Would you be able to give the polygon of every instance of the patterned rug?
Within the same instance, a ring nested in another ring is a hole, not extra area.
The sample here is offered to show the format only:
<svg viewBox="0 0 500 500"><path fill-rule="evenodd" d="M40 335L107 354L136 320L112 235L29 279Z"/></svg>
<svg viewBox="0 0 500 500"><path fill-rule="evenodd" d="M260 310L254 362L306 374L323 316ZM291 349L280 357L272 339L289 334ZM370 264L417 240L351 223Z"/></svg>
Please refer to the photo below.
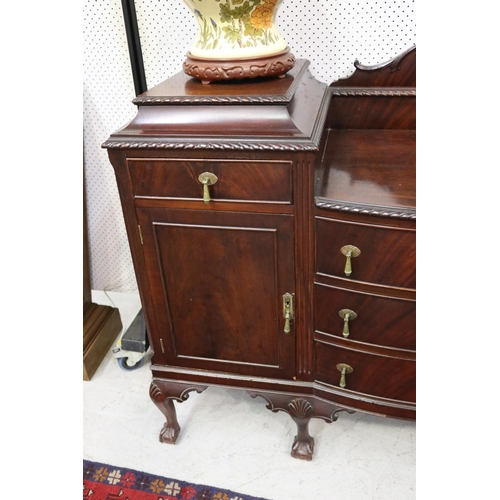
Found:
<svg viewBox="0 0 500 500"><path fill-rule="evenodd" d="M218 488L190 483L170 478L162 477L142 472L136 470L83 460L83 500L90 500L267 500L262 498L250 496Z"/></svg>

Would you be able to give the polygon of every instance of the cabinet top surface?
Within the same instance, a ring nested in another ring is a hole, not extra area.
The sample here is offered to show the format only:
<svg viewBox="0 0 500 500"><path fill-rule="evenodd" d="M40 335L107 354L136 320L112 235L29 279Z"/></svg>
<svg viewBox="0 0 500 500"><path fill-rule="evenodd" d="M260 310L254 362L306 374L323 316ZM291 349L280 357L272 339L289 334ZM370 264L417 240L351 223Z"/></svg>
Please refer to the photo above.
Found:
<svg viewBox="0 0 500 500"><path fill-rule="evenodd" d="M414 215L416 206L415 153L416 134L414 130L351 130L333 129L329 131L325 154L322 165L323 174L316 186L316 199L324 204L351 204L361 207L366 207L367 211L381 209L394 210Z"/></svg>
<svg viewBox="0 0 500 500"><path fill-rule="evenodd" d="M201 103L219 104L270 103L286 103L290 102L303 75L310 63L305 60L297 60L295 66L282 78L275 77L246 79L226 81L220 81L204 84L198 80L180 72L137 97L132 101L138 105L157 105Z"/></svg>
<svg viewBox="0 0 500 500"><path fill-rule="evenodd" d="M181 72L133 100L138 107L137 116L121 129L112 134L109 140L102 146L106 148L203 149L232 150L317 151L326 113L327 86L313 77L309 70L309 61L299 60L293 69L282 78L259 78L230 82L215 82L205 85Z"/></svg>

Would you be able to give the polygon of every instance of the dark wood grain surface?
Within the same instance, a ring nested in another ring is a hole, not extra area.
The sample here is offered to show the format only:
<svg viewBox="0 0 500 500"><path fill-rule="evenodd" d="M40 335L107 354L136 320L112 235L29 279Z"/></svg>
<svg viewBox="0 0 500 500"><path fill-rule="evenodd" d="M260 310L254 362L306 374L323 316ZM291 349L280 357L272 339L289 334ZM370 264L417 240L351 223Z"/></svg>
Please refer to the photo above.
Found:
<svg viewBox="0 0 500 500"><path fill-rule="evenodd" d="M286 292L295 293L294 275L288 271L294 266L293 231L293 218L289 216L159 209L138 209L138 215L144 242L144 252L154 303L154 314L159 325L167 363L251 375L292 377L294 373L295 336L293 331L285 335L281 297Z"/></svg>
<svg viewBox="0 0 500 500"><path fill-rule="evenodd" d="M315 193L317 197L334 201L349 202L360 205L409 209L416 209L416 135L414 130L354 130L334 129L329 131L321 175L319 175Z"/></svg>
<svg viewBox="0 0 500 500"><path fill-rule="evenodd" d="M337 368L338 364L344 363L353 368L353 372L346 375L346 385L343 389L354 398L357 396L353 392L407 402L416 402L416 361L394 357L377 355L316 341L315 345L316 363L316 376L317 380L339 387L341 373Z"/></svg>
<svg viewBox="0 0 500 500"><path fill-rule="evenodd" d="M350 342L368 344L360 347L365 349L372 345L398 348L415 351L416 347L416 314L415 301L391 297L380 296L333 287L317 283L315 287L315 329L344 340L343 332L344 318L338 313L345 309L355 312L357 317L349 322L349 334L345 341Z"/></svg>
<svg viewBox="0 0 500 500"><path fill-rule="evenodd" d="M205 172L211 172L217 176L217 182L209 188L211 198L215 201L244 201L259 202L292 203L292 161L253 161L222 159L188 159L129 159L128 164L129 173L135 196L145 198L196 199L203 199L203 187L199 180L199 175Z"/></svg>
<svg viewBox="0 0 500 500"><path fill-rule="evenodd" d="M415 289L416 285L416 235L414 230L403 230L396 227L378 226L376 217L372 224L367 223L363 224L349 222L321 217L316 217L316 249L317 255L316 272L341 277L349 281L359 281L388 286ZM349 277L345 273L346 258L341 252L341 248L346 245L352 245L357 247L361 252L359 256L351 259L352 273Z"/></svg>

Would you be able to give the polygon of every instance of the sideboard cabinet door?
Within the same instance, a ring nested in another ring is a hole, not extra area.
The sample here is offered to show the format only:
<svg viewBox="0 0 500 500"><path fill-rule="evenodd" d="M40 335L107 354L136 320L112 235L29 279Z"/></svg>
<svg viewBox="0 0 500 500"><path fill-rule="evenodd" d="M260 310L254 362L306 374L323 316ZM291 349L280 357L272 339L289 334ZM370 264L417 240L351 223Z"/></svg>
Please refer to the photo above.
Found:
<svg viewBox="0 0 500 500"><path fill-rule="evenodd" d="M287 215L244 213L204 210L179 210L168 208L136 208L143 241L143 248L154 307L155 321L158 327L165 365L257 376L292 379L295 374L295 341L294 320L290 325L290 331L286 334L283 310L283 294L294 294L294 229L293 216Z"/></svg>

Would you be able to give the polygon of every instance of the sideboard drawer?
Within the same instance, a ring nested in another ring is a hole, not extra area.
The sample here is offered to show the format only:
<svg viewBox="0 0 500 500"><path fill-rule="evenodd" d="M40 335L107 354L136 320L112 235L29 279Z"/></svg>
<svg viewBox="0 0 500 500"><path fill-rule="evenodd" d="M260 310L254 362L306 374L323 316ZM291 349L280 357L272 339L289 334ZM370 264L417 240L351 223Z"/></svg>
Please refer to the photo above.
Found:
<svg viewBox="0 0 500 500"><path fill-rule="evenodd" d="M333 386L340 387L342 375L339 365L347 365L352 368L352 373L345 373L345 390L390 399L409 402L416 402L416 362L411 360L372 354L339 347L321 342L315 340L315 350L316 380Z"/></svg>
<svg viewBox="0 0 500 500"><path fill-rule="evenodd" d="M350 291L331 286L315 284L314 295L314 306L315 330L349 340L380 346L408 350L416 350L416 303L412 300L405 300Z"/></svg>
<svg viewBox="0 0 500 500"><path fill-rule="evenodd" d="M197 199L203 201L204 187L199 178L200 174L209 173L216 175L216 182L208 187L211 200L216 201L241 201L259 203L278 203L289 204L293 202L292 191L292 161L260 161L185 159L147 159L131 159L127 161L129 176L135 198Z"/></svg>
<svg viewBox="0 0 500 500"><path fill-rule="evenodd" d="M416 236L414 230L342 221L316 217L316 272L324 274L344 278L355 281L366 282L378 285L415 289L416 285ZM354 250L349 258L345 252L354 246L359 252ZM351 273L347 272L348 260L350 260Z"/></svg>

